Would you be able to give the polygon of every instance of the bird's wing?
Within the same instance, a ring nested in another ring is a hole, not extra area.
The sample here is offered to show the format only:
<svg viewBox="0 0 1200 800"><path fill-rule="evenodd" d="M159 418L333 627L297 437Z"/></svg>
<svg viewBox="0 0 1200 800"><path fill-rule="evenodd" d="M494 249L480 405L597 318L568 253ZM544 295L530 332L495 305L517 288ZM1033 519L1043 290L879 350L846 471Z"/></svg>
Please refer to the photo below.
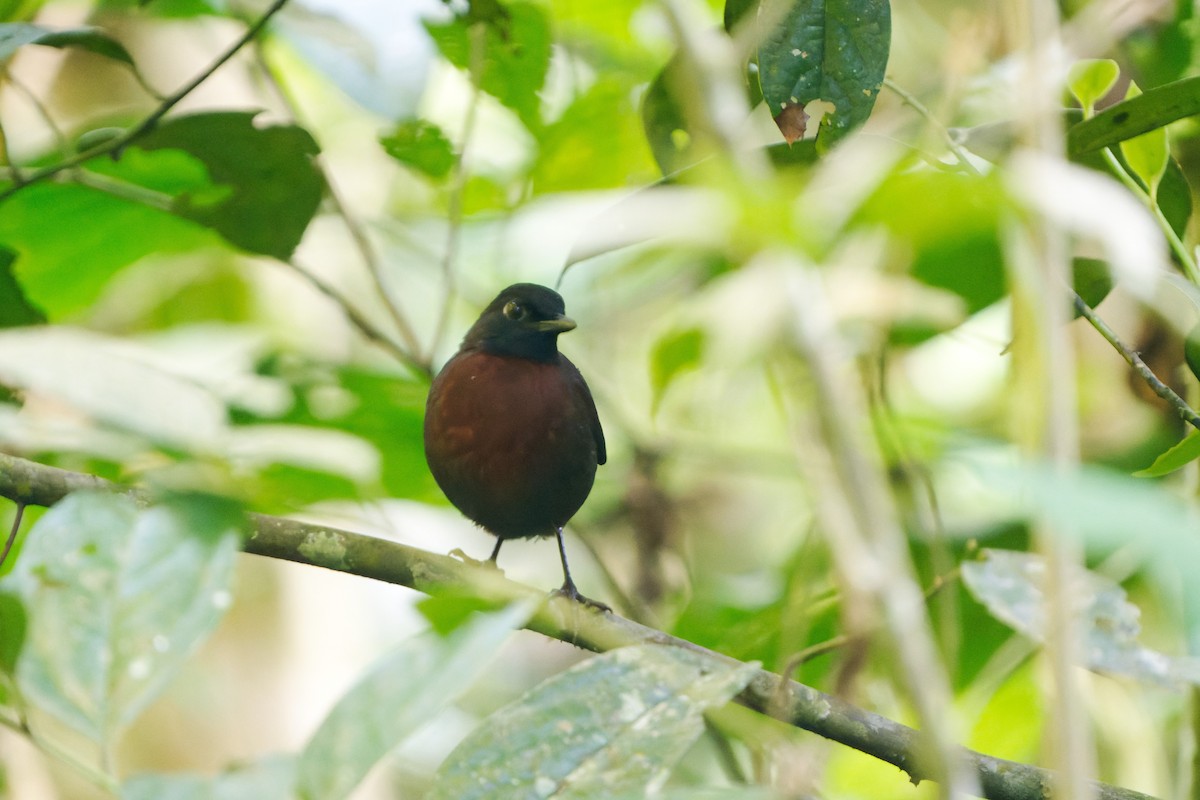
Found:
<svg viewBox="0 0 1200 800"><path fill-rule="evenodd" d="M607 459L605 438L593 398L585 380L582 375L572 362L565 356L560 354L560 358L566 369L570 373L572 389L588 412L589 416L589 422L596 446L597 452L597 463L601 465L605 464Z"/></svg>

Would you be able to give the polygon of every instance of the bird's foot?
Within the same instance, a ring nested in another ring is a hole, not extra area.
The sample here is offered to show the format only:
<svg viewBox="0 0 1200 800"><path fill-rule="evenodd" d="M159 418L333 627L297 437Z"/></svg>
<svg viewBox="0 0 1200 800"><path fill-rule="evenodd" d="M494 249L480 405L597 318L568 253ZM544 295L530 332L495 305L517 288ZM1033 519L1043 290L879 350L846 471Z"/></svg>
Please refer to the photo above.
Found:
<svg viewBox="0 0 1200 800"><path fill-rule="evenodd" d="M448 556L469 565L477 567L490 567L497 570L498 568L494 560L481 560L475 559L469 556L460 548L456 548L448 553Z"/></svg>
<svg viewBox="0 0 1200 800"><path fill-rule="evenodd" d="M590 599L580 594L573 583L567 583L558 589L552 592L552 596L557 596L565 598L602 612L612 613L611 607L601 602Z"/></svg>

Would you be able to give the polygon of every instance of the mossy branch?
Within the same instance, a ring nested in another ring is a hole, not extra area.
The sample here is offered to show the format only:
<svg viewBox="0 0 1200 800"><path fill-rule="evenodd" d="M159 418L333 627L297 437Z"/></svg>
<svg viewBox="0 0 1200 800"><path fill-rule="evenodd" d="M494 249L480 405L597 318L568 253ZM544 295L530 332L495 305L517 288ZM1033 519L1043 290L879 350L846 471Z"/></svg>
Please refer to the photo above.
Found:
<svg viewBox="0 0 1200 800"><path fill-rule="evenodd" d="M732 659L671 635L612 614L601 613L559 597L548 597L538 589L508 580L498 570L386 540L321 525L268 515L250 514L243 548L246 553L330 569L402 586L432 595L467 595L497 606L526 598L546 599L525 627L544 635L595 652L648 643L682 647L728 661ZM921 732L795 681L785 681L771 672L760 670L736 700L747 707L875 757L903 770L915 784L930 776L927 742ZM138 491L89 475L51 467L0 453L0 496L24 505L50 506L74 491L103 489L139 495ZM960 755L976 773L984 796L993 800L1048 800L1055 781L1052 772L1032 765L995 758L963 748ZM1097 783L1096 796L1102 800L1144 800L1150 796L1118 787Z"/></svg>

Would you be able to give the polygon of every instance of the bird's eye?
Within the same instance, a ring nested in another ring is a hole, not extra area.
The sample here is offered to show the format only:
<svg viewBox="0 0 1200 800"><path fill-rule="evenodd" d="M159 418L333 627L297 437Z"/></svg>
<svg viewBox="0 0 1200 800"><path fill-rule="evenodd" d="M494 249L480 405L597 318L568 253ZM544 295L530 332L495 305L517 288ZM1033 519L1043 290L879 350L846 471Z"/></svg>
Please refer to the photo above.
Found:
<svg viewBox="0 0 1200 800"><path fill-rule="evenodd" d="M529 315L524 306L515 301L509 301L503 308L504 315L511 320L516 321L524 320Z"/></svg>

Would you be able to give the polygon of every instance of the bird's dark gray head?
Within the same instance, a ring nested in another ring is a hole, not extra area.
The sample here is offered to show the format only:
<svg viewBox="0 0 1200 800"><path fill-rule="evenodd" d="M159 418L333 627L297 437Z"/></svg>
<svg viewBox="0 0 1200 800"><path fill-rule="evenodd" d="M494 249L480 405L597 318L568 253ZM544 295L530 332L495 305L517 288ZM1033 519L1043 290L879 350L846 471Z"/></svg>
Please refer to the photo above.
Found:
<svg viewBox="0 0 1200 800"><path fill-rule="evenodd" d="M577 327L575 322L565 315L564 301L557 292L538 284L520 283L505 288L488 306L462 340L463 349L477 348L492 354L524 358L551 363L557 359L557 335Z"/></svg>

